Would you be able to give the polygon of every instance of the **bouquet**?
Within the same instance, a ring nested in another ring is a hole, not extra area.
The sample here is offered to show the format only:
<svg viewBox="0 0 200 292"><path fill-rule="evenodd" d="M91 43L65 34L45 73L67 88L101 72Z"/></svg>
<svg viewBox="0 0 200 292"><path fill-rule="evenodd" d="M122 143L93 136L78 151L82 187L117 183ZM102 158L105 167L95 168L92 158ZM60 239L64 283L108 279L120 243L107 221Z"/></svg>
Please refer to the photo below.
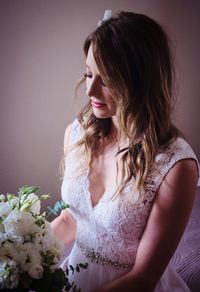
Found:
<svg viewBox="0 0 200 292"><path fill-rule="evenodd" d="M59 268L59 263L63 254L64 246L53 234L50 224L46 219L46 212L40 214L41 201L35 193L39 188L24 186L19 189L18 195L10 194L0 196L0 290L8 291L12 288L12 291L29 291L50 292L69 291L72 287L73 291L77 291L74 283L69 283L67 276L61 268ZM51 213L57 214L58 210L64 209L70 206L62 201L56 203L53 209L49 207ZM82 268L87 268L87 264L80 264L75 267L70 267L73 272L78 271ZM50 195L41 195L40 199L47 199Z"/></svg>

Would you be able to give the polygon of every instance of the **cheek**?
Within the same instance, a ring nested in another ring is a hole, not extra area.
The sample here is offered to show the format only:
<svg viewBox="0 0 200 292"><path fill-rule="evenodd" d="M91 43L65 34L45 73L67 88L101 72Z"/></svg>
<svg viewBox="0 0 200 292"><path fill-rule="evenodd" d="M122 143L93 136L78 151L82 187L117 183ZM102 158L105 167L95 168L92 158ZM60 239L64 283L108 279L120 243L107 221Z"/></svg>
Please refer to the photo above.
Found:
<svg viewBox="0 0 200 292"><path fill-rule="evenodd" d="M88 79L86 79L85 84L85 89L86 95L88 95L88 91L90 86L90 80Z"/></svg>
<svg viewBox="0 0 200 292"><path fill-rule="evenodd" d="M114 101L112 97L110 97L109 104L109 108L114 112L116 112L117 108L116 102Z"/></svg>

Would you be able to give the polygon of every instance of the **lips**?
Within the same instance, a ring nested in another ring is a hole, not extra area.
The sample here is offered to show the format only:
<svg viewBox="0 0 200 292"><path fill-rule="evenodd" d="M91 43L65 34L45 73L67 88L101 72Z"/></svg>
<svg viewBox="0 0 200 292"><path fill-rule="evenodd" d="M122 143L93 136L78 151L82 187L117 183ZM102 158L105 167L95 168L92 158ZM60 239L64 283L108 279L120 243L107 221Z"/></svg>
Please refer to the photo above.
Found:
<svg viewBox="0 0 200 292"><path fill-rule="evenodd" d="M101 108L107 105L104 103L93 101L91 101L93 107L97 108Z"/></svg>

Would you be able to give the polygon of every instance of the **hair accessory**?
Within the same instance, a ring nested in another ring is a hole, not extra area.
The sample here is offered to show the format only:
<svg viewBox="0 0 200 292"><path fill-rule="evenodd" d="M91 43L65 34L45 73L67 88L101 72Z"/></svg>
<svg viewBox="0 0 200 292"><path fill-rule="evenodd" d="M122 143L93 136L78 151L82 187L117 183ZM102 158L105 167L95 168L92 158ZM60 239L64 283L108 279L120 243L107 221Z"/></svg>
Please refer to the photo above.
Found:
<svg viewBox="0 0 200 292"><path fill-rule="evenodd" d="M98 21L97 25L98 27L102 25L103 23L104 22L108 20L112 17L112 11L109 9L107 9L104 14L104 15L103 19Z"/></svg>

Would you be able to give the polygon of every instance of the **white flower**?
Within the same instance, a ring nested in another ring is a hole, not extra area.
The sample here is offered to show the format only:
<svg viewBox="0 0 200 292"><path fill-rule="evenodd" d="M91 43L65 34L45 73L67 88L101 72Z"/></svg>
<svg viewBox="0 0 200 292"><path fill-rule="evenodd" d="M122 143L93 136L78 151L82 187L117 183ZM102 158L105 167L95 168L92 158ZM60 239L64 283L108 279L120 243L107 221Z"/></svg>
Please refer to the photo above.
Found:
<svg viewBox="0 0 200 292"><path fill-rule="evenodd" d="M18 286L20 276L18 268L15 262L5 257L1 257L0 260L0 288L1 290L5 288L12 289Z"/></svg>
<svg viewBox="0 0 200 292"><path fill-rule="evenodd" d="M14 243L23 244L24 240L24 237L19 235L15 235L13 234L11 235L10 235L8 239Z"/></svg>
<svg viewBox="0 0 200 292"><path fill-rule="evenodd" d="M43 272L44 270L42 266L38 264L32 264L34 265L30 265L30 270L29 268L28 273L30 276L31 277L34 279L38 279L42 278Z"/></svg>
<svg viewBox="0 0 200 292"><path fill-rule="evenodd" d="M28 271L30 270L32 265L40 265L42 261L42 258L39 252L33 243L29 242L27 242L22 245L19 245L17 249L17 252L16 261L20 263L21 266L24 271Z"/></svg>
<svg viewBox="0 0 200 292"><path fill-rule="evenodd" d="M9 203L11 206L13 210L13 206L14 207L18 206L19 202L19 198L15 196L13 196L9 201Z"/></svg>
<svg viewBox="0 0 200 292"><path fill-rule="evenodd" d="M0 201L5 202L5 196L6 195L2 194L0 196Z"/></svg>
<svg viewBox="0 0 200 292"><path fill-rule="evenodd" d="M3 222L5 228L5 232L9 235L21 236L29 234L33 234L37 229L38 227L35 223L33 216L29 212L19 211L15 209L14 209Z"/></svg>
<svg viewBox="0 0 200 292"><path fill-rule="evenodd" d="M30 192L34 192L37 188L33 187L22 187L19 192L19 197L12 194L2 195L0 197L0 215L1 219L0 224L0 290L19 288L19 282L24 280L24 275L29 275L32 280L37 279L43 278L44 268L47 267L51 273L57 268L64 245L59 240L55 238L50 223L45 220L45 215L40 213L41 203L39 197L33 193L29 194Z"/></svg>
<svg viewBox="0 0 200 292"><path fill-rule="evenodd" d="M0 217L5 216L6 216L11 212L12 208L8 202L2 202L4 203L0 202Z"/></svg>
<svg viewBox="0 0 200 292"><path fill-rule="evenodd" d="M8 239L8 235L3 233L0 233L0 247L2 243ZM1 253L1 249L0 251Z"/></svg>
<svg viewBox="0 0 200 292"><path fill-rule="evenodd" d="M54 236L53 231L51 225L48 221L45 221L45 227L42 231L35 234L34 241L35 245L37 245L38 249L39 249L44 253L48 252L46 251L50 251L57 256L58 254L62 254L63 249L64 251L64 246L63 242L59 240Z"/></svg>
<svg viewBox="0 0 200 292"><path fill-rule="evenodd" d="M0 254L5 256L9 256L8 257L13 259L14 261L17 256L17 250L15 244L12 243L8 241L6 241L1 248L1 250Z"/></svg>
<svg viewBox="0 0 200 292"><path fill-rule="evenodd" d="M24 210L26 209L27 206L29 208L27 209L35 214L39 214L40 212L41 207L41 203L38 196L36 194L32 193L28 195L26 199L23 203L22 207L19 209Z"/></svg>
<svg viewBox="0 0 200 292"><path fill-rule="evenodd" d="M33 203L32 208L31 206L31 211L36 214L40 214L41 205L41 201L40 201L38 196L33 193L31 193L28 197L29 201L31 197L31 199Z"/></svg>
<svg viewBox="0 0 200 292"><path fill-rule="evenodd" d="M50 250L53 244L54 238L53 232L52 230L49 222L45 221L45 227L35 234L34 241L34 242L38 249L39 250L45 253L46 252Z"/></svg>
<svg viewBox="0 0 200 292"><path fill-rule="evenodd" d="M32 202L32 205L30 211L36 214L39 214L40 212L41 207L41 203L39 198L36 194L32 193L30 194L29 194L27 199Z"/></svg>

